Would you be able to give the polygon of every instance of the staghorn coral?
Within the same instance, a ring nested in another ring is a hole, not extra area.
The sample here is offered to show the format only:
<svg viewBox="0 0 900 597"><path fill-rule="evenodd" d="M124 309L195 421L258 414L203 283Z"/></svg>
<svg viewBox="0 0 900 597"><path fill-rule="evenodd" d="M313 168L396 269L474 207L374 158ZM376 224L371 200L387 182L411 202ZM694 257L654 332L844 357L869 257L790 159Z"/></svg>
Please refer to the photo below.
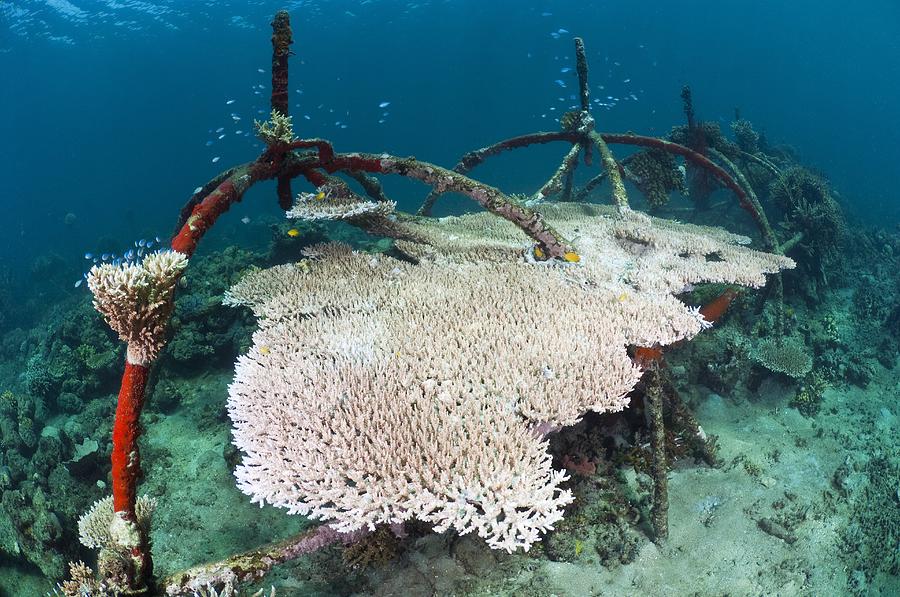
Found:
<svg viewBox="0 0 900 597"><path fill-rule="evenodd" d="M62 583L58 587L66 597L114 597L121 594L116 588L110 586L106 583L97 581L90 567L88 567L83 561L69 562L70 578ZM54 591L54 595L59 594L58 591Z"/></svg>
<svg viewBox="0 0 900 597"><path fill-rule="evenodd" d="M765 273L793 265L788 258L755 252L734 244L746 239L717 230L666 223L631 212L623 219L605 217L606 211L592 206L547 206L543 215L584 250L578 265L535 261L519 229L485 214L409 224L429 245L397 242L418 264L354 252L336 243L314 247L303 266L285 265L250 273L225 296L228 304L250 306L261 321L250 352L238 360L228 402L236 446L247 454L236 471L239 488L257 501L332 522L330 526L341 533L414 519L433 524L436 531L476 532L494 549L527 549L560 519L571 492L560 487L566 473L554 470L544 437L549 430L577 422L586 410L621 411L641 372L628 358L627 345L665 345L693 336L708 325L699 313L672 297L687 284L708 280L763 285Z"/></svg>
<svg viewBox="0 0 900 597"><path fill-rule="evenodd" d="M292 126L292 117L283 114L274 108L271 112L269 120L263 121L254 120L254 125L258 137L268 146L283 145L290 144L295 138Z"/></svg>
<svg viewBox="0 0 900 597"><path fill-rule="evenodd" d="M106 263L92 267L88 274L87 283L94 296L94 306L112 328L127 345L127 358L129 363L145 365L154 360L165 343L165 326L173 308L172 297L176 281L187 264L187 257L178 251L159 251L148 256L140 263L125 263L118 265Z"/></svg>

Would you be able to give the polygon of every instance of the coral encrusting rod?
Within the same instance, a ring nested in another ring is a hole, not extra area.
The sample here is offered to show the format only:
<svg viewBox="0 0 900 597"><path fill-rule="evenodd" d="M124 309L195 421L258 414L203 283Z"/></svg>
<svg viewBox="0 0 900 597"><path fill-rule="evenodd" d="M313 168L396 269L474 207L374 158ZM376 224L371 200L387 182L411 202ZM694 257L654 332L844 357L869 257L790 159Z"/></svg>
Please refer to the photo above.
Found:
<svg viewBox="0 0 900 597"><path fill-rule="evenodd" d="M275 16L271 25L273 30L272 41L272 77L271 110L288 117L288 59L291 54L290 47L293 41L288 11L280 10ZM293 195L291 188L291 178L284 176L277 178L277 194L280 208L284 210L290 209Z"/></svg>

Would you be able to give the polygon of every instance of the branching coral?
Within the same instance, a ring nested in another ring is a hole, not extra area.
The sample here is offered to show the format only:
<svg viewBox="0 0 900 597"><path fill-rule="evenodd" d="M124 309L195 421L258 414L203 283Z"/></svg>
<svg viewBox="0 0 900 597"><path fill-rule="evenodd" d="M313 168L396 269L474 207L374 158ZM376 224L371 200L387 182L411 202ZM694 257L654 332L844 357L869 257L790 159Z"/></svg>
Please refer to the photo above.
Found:
<svg viewBox="0 0 900 597"><path fill-rule="evenodd" d="M288 145L296 139L293 132L292 117L288 116L277 110L273 109L270 115L269 120L263 121L254 120L254 125L258 137L265 142L267 146Z"/></svg>
<svg viewBox="0 0 900 597"><path fill-rule="evenodd" d="M228 303L250 305L261 321L250 353L239 360L228 403L236 445L247 454L236 472L239 487L256 500L329 521L340 532L416 519L432 523L437 531L476 532L496 549L528 548L559 519L571 495L559 486L566 475L553 469L542 437L547 430L576 422L587 409L601 412L621 410L641 373L627 355L627 345L665 345L694 335L709 324L671 295L691 283L710 280L762 285L765 273L793 265L787 258L755 252L732 243L747 240L721 231L667 223L631 212L625 219L604 217L606 211L586 206L546 207L543 216L565 233L578 234L583 256L578 266L523 261L523 237L517 227L484 214L411 224L430 244L397 243L418 265L353 252L341 244L315 247L305 268L287 265L251 273L228 293Z"/></svg>
<svg viewBox="0 0 900 597"><path fill-rule="evenodd" d="M737 144L741 150L750 154L756 154L759 150L760 135L754 129L751 122L745 119L738 119L731 123L732 132L734 133Z"/></svg>
<svg viewBox="0 0 900 597"><path fill-rule="evenodd" d="M99 549L113 546L113 542L110 530L110 525L114 516L112 495L96 501L78 520L79 540L85 547ZM156 499L146 496L140 496L136 502L136 515L138 525L145 529L149 529L151 517L156 505Z"/></svg>
<svg viewBox="0 0 900 597"><path fill-rule="evenodd" d="M769 190L770 199L782 210L784 218L782 226L790 235L794 235L798 240L796 244L805 255L803 266L825 279L827 267L835 261L846 234L845 222L839 205L832 195L826 181L803 167L794 167L784 170L771 184Z"/></svg>
<svg viewBox="0 0 900 597"><path fill-rule="evenodd" d="M126 263L119 265L106 263L92 267L88 274L87 283L94 296L94 305L110 326L128 346L127 356L130 363L144 365L154 361L165 343L165 327L173 307L172 297L176 281L187 264L187 256L176 251L159 251L148 256L140 263Z"/></svg>
<svg viewBox="0 0 900 597"><path fill-rule="evenodd" d="M366 200L352 192L343 184L325 185L312 193L300 193L297 197L293 206L286 214L288 218L310 221L329 220L346 220L351 221L364 216L375 216L383 218L391 214L396 206L395 202L389 201L379 202Z"/></svg>
<svg viewBox="0 0 900 597"><path fill-rule="evenodd" d="M649 149L635 154L629 159L626 171L628 178L643 192L652 210L661 207L667 203L671 192L676 191L686 194L687 190L684 172L678 166L674 157L670 154L658 149Z"/></svg>

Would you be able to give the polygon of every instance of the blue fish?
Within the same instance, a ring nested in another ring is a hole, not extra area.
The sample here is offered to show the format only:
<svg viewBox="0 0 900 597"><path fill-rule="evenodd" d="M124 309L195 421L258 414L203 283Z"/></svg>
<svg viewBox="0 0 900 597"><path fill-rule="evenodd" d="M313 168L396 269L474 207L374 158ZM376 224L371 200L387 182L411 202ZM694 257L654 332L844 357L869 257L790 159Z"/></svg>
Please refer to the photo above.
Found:
<svg viewBox="0 0 900 597"><path fill-rule="evenodd" d="M84 257L86 260L90 260L93 259L93 254L89 252L85 253Z"/></svg>
<svg viewBox="0 0 900 597"><path fill-rule="evenodd" d="M110 257L111 256L107 253L103 253L101 256L101 260L104 261L108 260Z"/></svg>
<svg viewBox="0 0 900 597"><path fill-rule="evenodd" d="M145 247L146 244L146 240L145 239L141 239L140 241L139 239L138 246L141 247Z"/></svg>

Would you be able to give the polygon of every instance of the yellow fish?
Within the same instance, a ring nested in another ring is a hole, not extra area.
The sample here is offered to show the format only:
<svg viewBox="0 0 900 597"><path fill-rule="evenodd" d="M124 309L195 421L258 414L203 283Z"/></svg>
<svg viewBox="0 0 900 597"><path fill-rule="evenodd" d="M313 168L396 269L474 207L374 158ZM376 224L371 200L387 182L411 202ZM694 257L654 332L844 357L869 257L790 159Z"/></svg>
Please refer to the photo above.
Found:
<svg viewBox="0 0 900 597"><path fill-rule="evenodd" d="M325 197L325 193L324 191L320 191L315 195L315 199L320 201L324 199Z"/></svg>
<svg viewBox="0 0 900 597"><path fill-rule="evenodd" d="M300 231L299 230L295 228L291 228L291 229L287 231L287 235L292 238L296 238L300 235Z"/></svg>
<svg viewBox="0 0 900 597"><path fill-rule="evenodd" d="M564 254L563 259L568 262L572 262L575 263L579 262L581 258L578 254L573 251L569 251Z"/></svg>
<svg viewBox="0 0 900 597"><path fill-rule="evenodd" d="M618 301L620 302L624 302L628 297L627 293L623 293L618 296Z"/></svg>
<svg viewBox="0 0 900 597"><path fill-rule="evenodd" d="M543 260L545 258L545 254L543 250L538 246L535 246L533 252L535 258L539 260Z"/></svg>
<svg viewBox="0 0 900 597"><path fill-rule="evenodd" d="M262 345L264 346L260 346L259 350L260 354L264 355L268 355L270 352L270 350L268 346Z"/></svg>

